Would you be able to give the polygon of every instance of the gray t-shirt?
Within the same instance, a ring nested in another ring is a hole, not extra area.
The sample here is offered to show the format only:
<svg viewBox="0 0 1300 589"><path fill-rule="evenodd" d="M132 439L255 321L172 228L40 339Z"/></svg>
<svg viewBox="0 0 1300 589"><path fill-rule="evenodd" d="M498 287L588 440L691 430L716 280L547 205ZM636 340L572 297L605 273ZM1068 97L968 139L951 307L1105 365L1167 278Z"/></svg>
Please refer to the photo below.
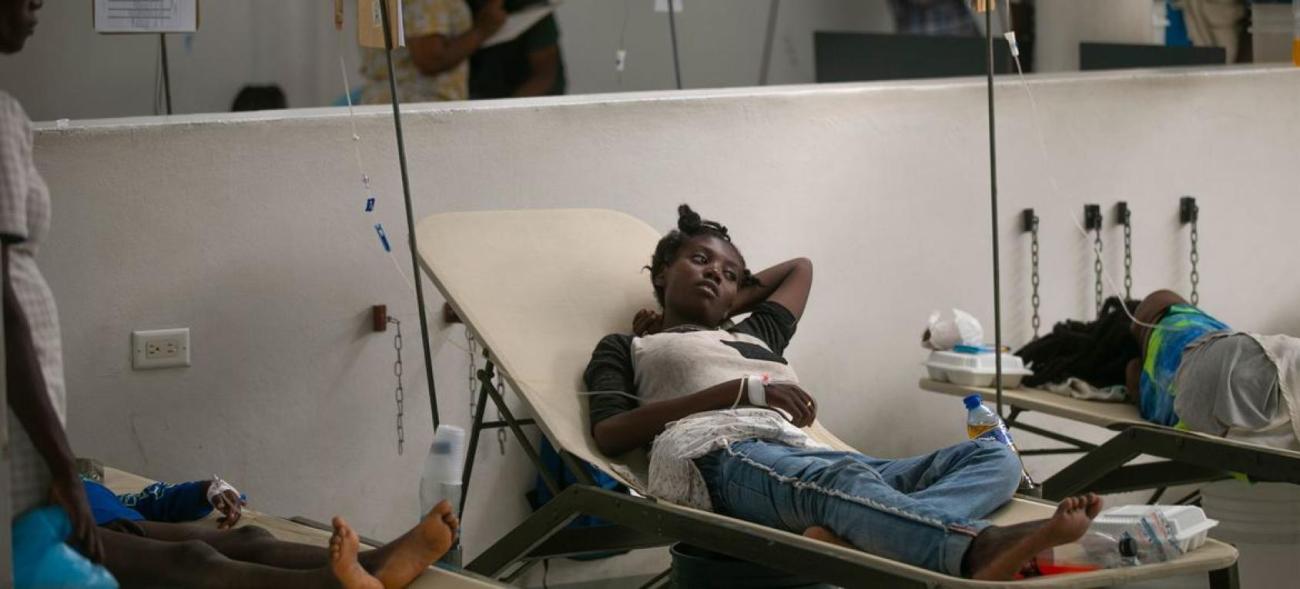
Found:
<svg viewBox="0 0 1300 589"><path fill-rule="evenodd" d="M774 382L797 382L797 377L782 355L796 329L797 321L789 310L777 303L765 302L758 305L748 318L729 330L682 329L643 337L621 334L609 334L599 342L584 373L584 382L588 391L611 393L591 395L589 413L591 426L620 413L636 408L640 403L630 395L645 402L669 399L695 393L720 383L752 374L768 373Z"/></svg>
<svg viewBox="0 0 1300 589"><path fill-rule="evenodd" d="M656 402L689 395L722 383L755 374L768 374L773 382L797 383L797 376L780 354L795 331L794 314L777 303L766 302L758 306L749 318L730 330L690 328L669 331L640 338L617 335L605 337L597 347L583 379L589 391L606 393L593 395L590 407L592 425L635 407L642 402ZM669 424L654 441L650 455L649 479L643 487L650 496L704 510L713 509L707 487L693 460L735 442L753 439L767 440L799 448L825 448L775 412L765 408L743 407L697 413ZM742 393L738 386L737 401Z"/></svg>
<svg viewBox="0 0 1300 589"><path fill-rule="evenodd" d="M1194 431L1296 450L1296 424L1292 423L1291 406L1295 400L1288 397L1295 385L1286 381L1282 374L1295 374L1292 365L1300 355L1300 339L1278 336L1262 337L1242 332L1218 332L1202 337L1187 346L1176 375L1175 411L1181 421ZM1266 351L1265 340L1273 348Z"/></svg>

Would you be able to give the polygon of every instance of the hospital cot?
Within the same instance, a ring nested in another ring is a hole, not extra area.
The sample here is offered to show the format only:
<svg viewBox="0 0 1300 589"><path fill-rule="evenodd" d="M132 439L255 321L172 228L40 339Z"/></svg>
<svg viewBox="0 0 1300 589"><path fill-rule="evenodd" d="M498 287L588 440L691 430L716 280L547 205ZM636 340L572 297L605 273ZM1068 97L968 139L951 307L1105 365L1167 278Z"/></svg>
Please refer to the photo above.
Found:
<svg viewBox="0 0 1300 589"><path fill-rule="evenodd" d="M845 587L1101 587L1160 577L1207 573L1215 588L1236 587L1236 549L1212 539L1202 548L1173 562L1011 582L980 582L942 574L764 526L643 496L646 458L643 451L612 459L599 453L591 436L580 376L597 341L606 334L626 330L636 309L654 307L647 275L642 270L661 235L652 228L627 214L605 210L535 210L438 214L424 219L417 227L417 245L424 270L486 351L490 362L480 378L487 382L493 369L519 394L539 427L579 479L472 561L466 568L486 576L510 578L540 559L606 550L648 547L684 542L747 561ZM470 446L483 425L483 402L490 397L506 421L489 425L510 427L535 465L537 454L499 392L487 385L479 407ZM1001 525L1048 517L1055 510L1051 504L1017 497L991 517ZM641 493L631 495L597 488L578 461L586 461ZM567 524L581 515L597 516L615 525L604 529L565 530ZM817 439L840 450L850 448L816 423L809 431ZM558 490L553 477L542 472L547 484ZM466 494L482 497L467 485Z"/></svg>
<svg viewBox="0 0 1300 589"><path fill-rule="evenodd" d="M265 514L245 508L236 527L254 525L264 528L280 540L328 548L331 535L328 526L310 525ZM438 568L430 568L407 587L414 589L488 589L504 586L494 581L467 572L454 572ZM117 494L138 492L156 481L121 470L105 467L104 471L103 484ZM186 525L207 526L216 526L215 516ZM362 540L370 548L377 547L377 542Z"/></svg>
<svg viewBox="0 0 1300 589"><path fill-rule="evenodd" d="M1066 444L1069 448L1021 451L1025 455L1083 453L1082 457L1042 482L1043 498L1054 500L1082 492L1115 493L1213 481L1230 477L1232 473L1243 473L1254 480L1300 484L1300 453L1152 424L1142 419L1136 407L1130 404L1081 400L1039 389L1003 389L1002 402L1011 408L1006 420L1013 430L1026 431ZM1099 446L1059 432L1033 426L1020 420L1022 414L1033 411L1108 429L1118 433ZM976 392L992 403L997 393L994 389L963 386L921 378L919 385L923 390L961 397ZM1128 464L1141 455L1155 456L1163 461Z"/></svg>

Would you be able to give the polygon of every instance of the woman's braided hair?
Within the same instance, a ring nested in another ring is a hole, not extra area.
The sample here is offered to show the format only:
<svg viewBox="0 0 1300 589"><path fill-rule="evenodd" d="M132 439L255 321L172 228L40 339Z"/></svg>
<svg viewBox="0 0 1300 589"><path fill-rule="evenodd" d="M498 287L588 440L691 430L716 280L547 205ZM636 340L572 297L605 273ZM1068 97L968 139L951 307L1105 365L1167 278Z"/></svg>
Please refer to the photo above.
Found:
<svg viewBox="0 0 1300 589"><path fill-rule="evenodd" d="M742 265L745 265L743 256L732 243L726 227L717 222L703 219L685 203L678 207L679 216L676 229L672 230L659 241L653 254L651 264L646 267L651 273L653 283L653 277L658 275L673 262L681 246L694 237L705 235L710 235L731 244L741 259ZM742 288L760 284L746 266L742 271L739 283ZM662 286L653 285L656 300L662 307L664 303L664 295Z"/></svg>
<svg viewBox="0 0 1300 589"><path fill-rule="evenodd" d="M1136 311L1138 301L1124 301L1117 297L1110 297L1104 303L1098 318L1091 322L1068 320L1056 324L1050 333L1027 344L1016 353L1031 364L1034 374L1024 379L1027 386L1034 386L1065 381L1070 377L1077 377L1098 388L1126 384L1126 367L1129 361L1138 357L1142 352L1129 330L1131 322L1130 315Z"/></svg>

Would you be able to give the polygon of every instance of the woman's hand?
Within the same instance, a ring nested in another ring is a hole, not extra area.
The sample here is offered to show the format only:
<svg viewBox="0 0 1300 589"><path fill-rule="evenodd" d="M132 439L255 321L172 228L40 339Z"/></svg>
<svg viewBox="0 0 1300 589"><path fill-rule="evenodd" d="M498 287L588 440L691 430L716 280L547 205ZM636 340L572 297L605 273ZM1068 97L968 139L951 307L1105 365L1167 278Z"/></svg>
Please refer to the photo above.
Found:
<svg viewBox="0 0 1300 589"><path fill-rule="evenodd" d="M639 337L655 334L662 330L663 317L661 313L648 309L641 309L635 316L633 322L633 334Z"/></svg>
<svg viewBox="0 0 1300 589"><path fill-rule="evenodd" d="M72 533L68 542L92 562L99 563L103 561L103 548L97 532L97 526L86 497L84 485L77 474L59 475L53 481L50 493L50 502L64 510L72 525Z"/></svg>
<svg viewBox="0 0 1300 589"><path fill-rule="evenodd" d="M781 410L790 416L791 423L797 427L804 428L813 424L817 414L817 405L815 399L797 385L781 383L772 383L765 386L765 399L768 407Z"/></svg>

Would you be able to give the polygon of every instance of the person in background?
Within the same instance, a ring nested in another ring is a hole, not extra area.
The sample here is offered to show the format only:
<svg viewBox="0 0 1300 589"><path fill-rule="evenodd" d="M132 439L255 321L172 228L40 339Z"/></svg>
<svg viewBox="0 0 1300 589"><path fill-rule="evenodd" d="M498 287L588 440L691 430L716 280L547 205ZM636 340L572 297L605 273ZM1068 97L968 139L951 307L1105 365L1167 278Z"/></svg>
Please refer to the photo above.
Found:
<svg viewBox="0 0 1300 589"><path fill-rule="evenodd" d="M1249 58L1250 44L1247 35L1247 25L1249 9L1246 0L1172 0L1171 9L1180 10L1185 23L1187 35L1196 47L1224 47L1228 64L1249 61L1241 59L1243 54Z"/></svg>
<svg viewBox="0 0 1300 589"><path fill-rule="evenodd" d="M551 13L513 40L482 49L472 56L470 70L470 94L473 99L487 99L534 96L561 95L565 93L567 83L559 43L559 32L555 17ZM507 12L513 13L538 5L545 5L547 0L504 0ZM481 11L494 0L475 0Z"/></svg>
<svg viewBox="0 0 1300 589"><path fill-rule="evenodd" d="M55 300L36 261L36 253L49 228L51 210L48 190L32 159L33 136L30 121L21 105L7 93L0 91L0 257L2 281L10 463L12 513L19 515L49 503L64 509L73 527L68 543L94 562L103 560L103 549L64 428L66 408L59 322ZM0 53L9 54L20 52L37 25L36 12L44 5L42 0L0 0ZM18 536L15 548L25 540Z"/></svg>
<svg viewBox="0 0 1300 589"><path fill-rule="evenodd" d="M333 518L334 535L328 548L280 540L267 530L254 524L239 526L246 499L234 487L215 476L210 480L174 484L154 483L138 492L119 495L89 477L83 480L96 523L102 527L107 557L105 565L125 586L304 587L340 587L356 589L393 589L407 586L448 549L460 525L448 502L441 502L422 521L398 539L371 550L360 551L359 538L342 518ZM186 523L202 519L215 510L221 514L216 527Z"/></svg>
<svg viewBox="0 0 1300 589"><path fill-rule="evenodd" d="M981 34L975 23L970 7L965 0L888 0L896 25L896 32L900 34L959 36L977 36Z"/></svg>
<svg viewBox="0 0 1300 589"><path fill-rule="evenodd" d="M136 493L117 494L98 481L83 477L83 483L97 525L142 536L148 535L138 522L151 522L172 524L202 519L215 510L219 512L218 529L231 529L241 518L246 498L227 482L215 476L211 480L195 481L176 484L157 482Z"/></svg>
<svg viewBox="0 0 1300 589"><path fill-rule="evenodd" d="M474 15L464 0L402 0L406 48L394 48L392 57L399 102L416 102L464 100L469 98L470 58L505 22L506 14L502 0L485 0ZM381 49L366 49L363 57L362 74L366 80L360 102L367 104L389 103L391 98L386 57Z"/></svg>
<svg viewBox="0 0 1300 589"><path fill-rule="evenodd" d="M246 85L241 88L232 104L231 111L236 112L282 109L288 108L287 99L282 89L277 85Z"/></svg>
<svg viewBox="0 0 1300 589"><path fill-rule="evenodd" d="M1034 374L1023 381L1029 386L1045 385L1076 377L1099 389L1123 385L1126 400L1137 407L1142 418L1155 424L1290 450L1300 449L1300 338L1278 334L1260 334L1236 330L1170 290L1161 289L1138 301L1109 297L1094 322L1066 321L1056 325L1052 332L1027 344L1016 353L1031 364Z"/></svg>

